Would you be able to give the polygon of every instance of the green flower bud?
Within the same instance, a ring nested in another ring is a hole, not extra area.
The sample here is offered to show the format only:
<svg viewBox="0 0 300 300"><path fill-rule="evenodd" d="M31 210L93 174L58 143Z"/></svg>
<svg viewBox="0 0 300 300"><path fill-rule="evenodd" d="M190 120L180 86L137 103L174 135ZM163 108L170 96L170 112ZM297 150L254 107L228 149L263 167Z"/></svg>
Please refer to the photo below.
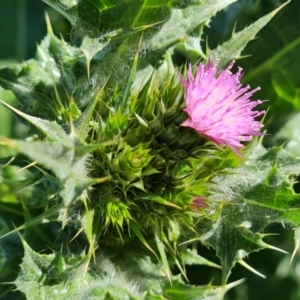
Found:
<svg viewBox="0 0 300 300"><path fill-rule="evenodd" d="M127 180L132 181L139 178L143 175L143 169L147 167L149 163L153 158L149 153L151 149L147 149L148 144L139 144L133 148L127 144L126 144L115 160L114 159L114 164L118 169L120 176Z"/></svg>

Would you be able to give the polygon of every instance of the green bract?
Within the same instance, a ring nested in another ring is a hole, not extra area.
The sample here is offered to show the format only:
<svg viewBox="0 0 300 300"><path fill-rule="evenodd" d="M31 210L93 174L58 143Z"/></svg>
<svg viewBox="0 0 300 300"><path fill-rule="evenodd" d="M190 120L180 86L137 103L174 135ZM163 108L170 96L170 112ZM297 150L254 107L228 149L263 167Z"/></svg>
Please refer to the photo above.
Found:
<svg viewBox="0 0 300 300"><path fill-rule="evenodd" d="M44 0L68 19L72 26L70 44L55 37L47 19L48 34L39 46L35 58L13 67L0 70L0 83L2 87L12 90L19 102L19 108L1 103L30 124L29 136L23 140L1 138L0 144L10 148L13 155L0 158L0 205L10 201L14 206L6 217L1 215L1 282L12 282L1 295L18 295L12 291L15 287L29 299L168 299L221 299L226 291L242 281L226 284L232 268L237 262L256 272L242 260L251 252L273 247L263 241L263 231L268 224L282 222L300 226L299 210L294 204L299 196L293 191L293 183L300 170L300 159L292 156L281 147L266 150L257 139L247 146L240 158L228 148L219 149L192 130L179 126L185 119L183 89L172 57L178 53L186 60L192 63L218 58L223 68L233 59L238 58L246 45L281 7L258 20L215 49L204 52L200 43L203 31L215 14L235 1L229 0L162 1L152 0L127 1L81 0L75 1ZM222 282L218 285L193 286L187 283L186 266L196 264L222 268ZM197 254L196 242L213 248L220 259L221 267ZM13 245L25 248L13 263L5 254ZM17 222L14 230L10 226L15 214L24 217L24 223Z"/></svg>

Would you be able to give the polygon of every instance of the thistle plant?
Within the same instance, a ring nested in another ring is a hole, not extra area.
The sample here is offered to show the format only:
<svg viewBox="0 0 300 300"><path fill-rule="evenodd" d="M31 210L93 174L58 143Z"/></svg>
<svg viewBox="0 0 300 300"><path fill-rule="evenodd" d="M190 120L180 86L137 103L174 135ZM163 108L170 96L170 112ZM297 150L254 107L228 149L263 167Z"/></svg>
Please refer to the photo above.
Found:
<svg viewBox="0 0 300 300"><path fill-rule="evenodd" d="M277 249L264 241L266 227L273 223L283 222L297 228L300 224L299 211L295 204L299 196L293 191L293 185L300 172L300 158L292 156L281 146L267 149L261 144L264 137L262 117L265 113L265 108L256 110L263 101L250 99L256 90L241 84L242 70L232 71L234 59L239 58L245 46L282 7L263 17L216 48L205 51L200 47L203 29L217 12L232 4L234 0L180 1L98 1L80 0L76 1L44 0L68 19L72 26L70 44L56 37L46 16L48 33L37 49L36 58L18 65L0 70L0 85L14 92L19 104L14 107L2 101L2 105L29 124L28 135L25 139L10 139L2 136L0 142L7 150L1 160L1 184L8 187L7 191L3 190L0 199L3 204L14 192L14 208L6 208L10 213L0 219L2 226L1 249L2 263L1 281L5 283L2 294L19 299L174 299L222 299L227 291L243 281L230 282L230 273L235 264L239 263L259 275L264 276L243 261L250 253L265 249ZM222 281L201 286L190 285L185 266L195 264L222 268ZM220 259L220 265L211 262L196 251L199 244L210 247ZM180 53L188 63L177 67L172 58L175 53ZM7 254L12 248L22 249L13 263ZM21 212L23 223L10 224Z"/></svg>

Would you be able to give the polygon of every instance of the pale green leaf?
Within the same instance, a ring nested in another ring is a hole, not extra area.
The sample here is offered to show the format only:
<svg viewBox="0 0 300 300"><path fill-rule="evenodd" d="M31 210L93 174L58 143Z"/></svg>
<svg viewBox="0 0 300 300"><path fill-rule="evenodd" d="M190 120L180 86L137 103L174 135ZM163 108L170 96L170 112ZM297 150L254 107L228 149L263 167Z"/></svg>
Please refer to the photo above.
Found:
<svg viewBox="0 0 300 300"><path fill-rule="evenodd" d="M32 116L29 115L24 113L8 104L0 100L1 103L20 116L29 122L37 128L46 135L49 139L54 141L63 140L67 138L67 135L60 125L58 124L54 121L50 121Z"/></svg>

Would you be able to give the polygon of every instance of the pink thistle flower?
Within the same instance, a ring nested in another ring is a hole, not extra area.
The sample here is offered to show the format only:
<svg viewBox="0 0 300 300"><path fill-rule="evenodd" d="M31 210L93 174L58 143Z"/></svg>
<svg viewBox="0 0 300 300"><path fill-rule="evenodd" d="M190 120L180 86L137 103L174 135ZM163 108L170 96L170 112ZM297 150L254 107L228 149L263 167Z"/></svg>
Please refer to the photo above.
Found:
<svg viewBox="0 0 300 300"><path fill-rule="evenodd" d="M251 96L260 89L259 87L248 92L250 86L243 87L240 81L244 71L240 67L235 75L230 71L235 62L231 62L227 69L218 73L218 61L214 62L209 61L206 66L200 62L195 78L192 73L192 67L190 64L186 80L181 76L181 81L185 89L186 101L186 108L183 110L188 114L188 118L180 126L190 127L220 146L227 145L236 153L241 156L239 149L237 149L245 146L240 142L251 141L253 136L259 136L263 134L259 131L263 126L260 122L255 120L256 117L263 115L266 111L252 111L253 108L262 103L260 100L254 101L250 101Z"/></svg>
<svg viewBox="0 0 300 300"><path fill-rule="evenodd" d="M194 199L193 200L192 205L191 205L194 211L200 211L201 209L205 209L209 208L208 201L205 197L201 196L199 196Z"/></svg>

